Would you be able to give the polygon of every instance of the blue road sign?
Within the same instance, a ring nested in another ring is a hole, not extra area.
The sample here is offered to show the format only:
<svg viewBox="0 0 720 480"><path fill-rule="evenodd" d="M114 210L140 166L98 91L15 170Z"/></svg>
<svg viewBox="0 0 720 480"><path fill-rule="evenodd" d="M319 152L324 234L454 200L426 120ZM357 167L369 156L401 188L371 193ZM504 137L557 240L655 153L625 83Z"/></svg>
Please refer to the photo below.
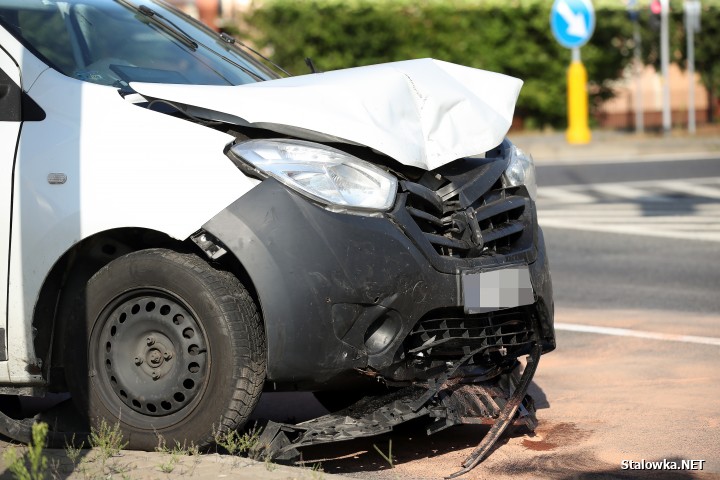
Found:
<svg viewBox="0 0 720 480"><path fill-rule="evenodd" d="M634 22L639 22L639 8L637 0L626 0L626 7L628 14L629 19Z"/></svg>
<svg viewBox="0 0 720 480"><path fill-rule="evenodd" d="M594 30L595 24L595 18L594 9L590 0L555 0L552 9L550 19L551 27L553 34L560 44L567 48L573 48L582 46L589 40Z"/></svg>

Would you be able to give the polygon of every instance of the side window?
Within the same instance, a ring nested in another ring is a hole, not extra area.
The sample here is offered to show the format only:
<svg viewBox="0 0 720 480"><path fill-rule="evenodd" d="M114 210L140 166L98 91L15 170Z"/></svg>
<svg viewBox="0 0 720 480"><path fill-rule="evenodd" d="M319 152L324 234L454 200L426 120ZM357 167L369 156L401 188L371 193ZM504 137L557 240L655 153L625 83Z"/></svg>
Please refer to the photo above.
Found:
<svg viewBox="0 0 720 480"><path fill-rule="evenodd" d="M20 88L6 72L0 68L0 121L21 121L22 108L22 93Z"/></svg>

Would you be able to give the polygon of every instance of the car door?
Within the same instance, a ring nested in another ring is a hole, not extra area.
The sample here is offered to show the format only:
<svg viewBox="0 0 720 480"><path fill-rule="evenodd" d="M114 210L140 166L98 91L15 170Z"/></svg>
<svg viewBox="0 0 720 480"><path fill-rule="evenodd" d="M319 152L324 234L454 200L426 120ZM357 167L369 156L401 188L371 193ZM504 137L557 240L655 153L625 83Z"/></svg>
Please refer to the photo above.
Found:
<svg viewBox="0 0 720 480"><path fill-rule="evenodd" d="M18 65L6 51L0 47L0 320L0 360L7 360L6 323L8 284L8 262L12 208L13 169L22 116L22 96L20 71Z"/></svg>

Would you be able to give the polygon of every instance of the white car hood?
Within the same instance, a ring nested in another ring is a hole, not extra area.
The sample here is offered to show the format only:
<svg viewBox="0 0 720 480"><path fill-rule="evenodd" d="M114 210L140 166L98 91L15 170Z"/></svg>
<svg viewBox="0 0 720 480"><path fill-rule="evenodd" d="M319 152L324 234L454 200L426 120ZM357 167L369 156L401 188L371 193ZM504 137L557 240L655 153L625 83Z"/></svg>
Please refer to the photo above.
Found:
<svg viewBox="0 0 720 480"><path fill-rule="evenodd" d="M268 129L281 133L316 141L336 141L370 147L406 165L432 170L461 157L482 154L501 143L511 124L514 108L523 81L517 78L431 59L419 59L299 76L238 86L216 86L134 83L130 86L143 96L175 102L194 107L193 111L207 117L243 125Z"/></svg>

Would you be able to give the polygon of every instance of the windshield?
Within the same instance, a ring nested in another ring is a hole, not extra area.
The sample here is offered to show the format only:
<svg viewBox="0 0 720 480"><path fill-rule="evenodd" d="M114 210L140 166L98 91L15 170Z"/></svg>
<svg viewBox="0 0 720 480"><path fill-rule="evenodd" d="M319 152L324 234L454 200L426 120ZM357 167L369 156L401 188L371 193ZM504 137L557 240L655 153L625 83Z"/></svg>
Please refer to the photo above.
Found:
<svg viewBox="0 0 720 480"><path fill-rule="evenodd" d="M159 83L218 85L237 85L277 78L274 73L205 26L177 11L164 2L154 0L0 0L0 21L14 36L51 66L67 76L93 83L124 87L131 81Z"/></svg>

